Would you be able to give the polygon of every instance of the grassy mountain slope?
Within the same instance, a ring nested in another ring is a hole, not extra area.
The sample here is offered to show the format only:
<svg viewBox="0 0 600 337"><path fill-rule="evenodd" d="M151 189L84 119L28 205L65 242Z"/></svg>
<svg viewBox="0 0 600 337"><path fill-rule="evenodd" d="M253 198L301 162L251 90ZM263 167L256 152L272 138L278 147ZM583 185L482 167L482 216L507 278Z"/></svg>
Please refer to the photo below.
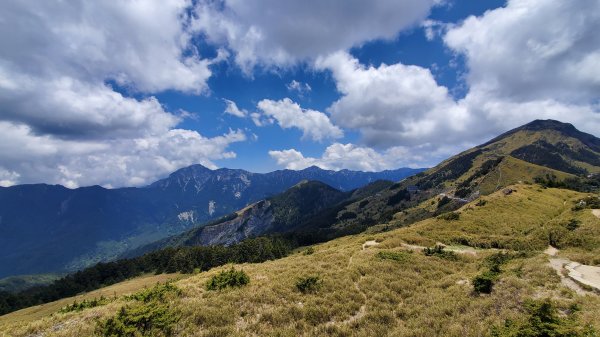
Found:
<svg viewBox="0 0 600 337"><path fill-rule="evenodd" d="M550 120L537 120L508 132L486 143L463 152L444 161L435 167L406 179L388 189L347 206L344 211L356 213L357 217L343 221L338 226L355 226L391 222L396 226L406 225L424 219L458 208L467 201L500 190L506 186L522 181L532 182L541 177L550 177L558 181L579 179L584 181L587 174L595 174L597 180L600 169L600 139L577 130L572 125ZM430 198L438 196L432 205Z"/></svg>
<svg viewBox="0 0 600 337"><path fill-rule="evenodd" d="M579 296L562 284L559 276L547 264L549 259L542 252L551 240L560 248L559 256L586 263L600 263L600 221L590 210L574 207L589 194L552 188L544 189L537 185L510 185L513 192L509 194L499 191L465 205L457 211L458 220L428 219L406 227L383 233L348 236L315 246L312 253L303 250L289 257L264 263L235 266L249 274L250 282L246 287L214 291L206 291L205 284L210 278L229 266L198 274L174 283L181 292L168 297L167 311L177 318L169 328L173 336L276 336L320 336L324 335L343 336L489 336L494 329L503 336L514 330L522 330L534 323L532 309L550 299L552 306L559 309L554 324L576 337L600 330L597 314L600 310L600 296L591 293L587 296ZM120 297L103 306L26 321L0 320L0 332L21 336L46 332L53 336L94 335L101 324L118 313L123 306L145 310L144 304L130 298ZM491 268L490 263L498 260L498 248L504 248L511 255L500 263L491 294L476 294L471 280ZM323 282L314 292L302 293L296 287L297 279L315 275ZM417 246L430 246L438 242L448 244L455 253L425 255ZM577 221L577 226L569 226L573 219ZM472 247L457 246L467 244Z"/></svg>

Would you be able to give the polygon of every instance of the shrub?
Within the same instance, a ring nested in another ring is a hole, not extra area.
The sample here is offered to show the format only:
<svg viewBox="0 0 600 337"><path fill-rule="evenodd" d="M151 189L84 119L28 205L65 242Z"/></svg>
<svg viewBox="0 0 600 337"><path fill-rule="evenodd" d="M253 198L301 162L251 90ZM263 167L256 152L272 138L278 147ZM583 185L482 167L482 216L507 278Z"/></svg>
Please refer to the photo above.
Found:
<svg viewBox="0 0 600 337"><path fill-rule="evenodd" d="M544 299L542 300L525 300L524 307L526 316L516 321L506 320L504 326L500 327L495 326L492 330L491 335L495 337L541 337L546 336L559 337L563 336L570 337L596 336L596 331L590 326L583 326L577 322L573 313L577 310L572 310L565 316L560 315L556 306L550 299Z"/></svg>
<svg viewBox="0 0 600 337"><path fill-rule="evenodd" d="M180 317L178 312L171 309L165 304L153 301L152 303L146 303L129 307L122 307L116 315L100 323L96 331L100 335L108 337L121 336L127 337L148 336L156 336L157 334L168 335L172 335L172 326L178 321Z"/></svg>
<svg viewBox="0 0 600 337"><path fill-rule="evenodd" d="M479 207L486 205L487 201L484 199L479 199L477 203L474 205L479 206L481 206Z"/></svg>
<svg viewBox="0 0 600 337"><path fill-rule="evenodd" d="M308 277L303 277L298 279L295 284L297 289L301 292L306 294L307 293L313 293L317 291L321 288L322 284L322 279L318 276L306 276Z"/></svg>
<svg viewBox="0 0 600 337"><path fill-rule="evenodd" d="M433 247L427 247L423 249L423 251L424 255L429 256L435 256L446 259L451 260L457 260L458 256L453 252L444 250L446 249L441 245L437 245Z"/></svg>
<svg viewBox="0 0 600 337"><path fill-rule="evenodd" d="M207 282L206 287L207 290L221 290L225 288L232 287L240 287L246 285L250 282L249 276L242 270L235 270L232 266L231 269L226 271L223 271L218 274L214 276Z"/></svg>
<svg viewBox="0 0 600 337"><path fill-rule="evenodd" d="M488 294L492 292L493 285L496 278L496 274L490 272L486 272L475 277L472 281L473 286L475 292L480 293L484 293Z"/></svg>
<svg viewBox="0 0 600 337"><path fill-rule="evenodd" d="M147 288L132 295L126 297L126 299L139 301L141 302L148 303L152 301L163 301L169 294L180 295L182 291L170 282L163 284L157 284L151 288Z"/></svg>
<svg viewBox="0 0 600 337"><path fill-rule="evenodd" d="M307 256L308 255L312 255L315 251L316 250L312 247L308 247L305 251L304 249L303 255Z"/></svg>
<svg viewBox="0 0 600 337"><path fill-rule="evenodd" d="M580 227L581 221L575 219L571 219L569 222L564 225L569 231L573 231Z"/></svg>
<svg viewBox="0 0 600 337"><path fill-rule="evenodd" d="M381 259L387 260L391 260L401 262L405 262L409 260L411 256L411 252L401 251L402 252L383 251L379 251L376 256Z"/></svg>
<svg viewBox="0 0 600 337"><path fill-rule="evenodd" d="M85 309L105 305L111 301L103 296L99 298L94 298L89 300L85 299L81 302L74 301L73 303L64 307L59 310L60 313L64 313L76 311L76 312L81 311Z"/></svg>
<svg viewBox="0 0 600 337"><path fill-rule="evenodd" d="M350 211L346 211L339 216L339 220L341 221L346 220L353 219L357 218L357 214L355 213Z"/></svg>
<svg viewBox="0 0 600 337"><path fill-rule="evenodd" d="M448 212L438 216L438 219L449 221L454 221L459 219L460 217L459 213L453 212Z"/></svg>

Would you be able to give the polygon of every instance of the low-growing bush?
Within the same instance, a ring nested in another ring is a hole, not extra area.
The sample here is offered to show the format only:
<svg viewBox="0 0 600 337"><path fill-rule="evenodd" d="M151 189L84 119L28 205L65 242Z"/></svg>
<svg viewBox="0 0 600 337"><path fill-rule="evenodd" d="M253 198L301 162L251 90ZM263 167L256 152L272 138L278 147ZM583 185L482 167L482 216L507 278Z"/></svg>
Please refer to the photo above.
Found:
<svg viewBox="0 0 600 337"><path fill-rule="evenodd" d="M444 246L440 245L437 245L433 247L427 247L423 249L423 251L424 255L429 256L434 256L450 260L457 260L458 258L457 254L451 251L449 251L445 250Z"/></svg>
<svg viewBox="0 0 600 337"><path fill-rule="evenodd" d="M312 255L315 251L316 250L312 247L309 247L303 251L303 255Z"/></svg>
<svg viewBox="0 0 600 337"><path fill-rule="evenodd" d="M438 216L438 219L449 221L454 221L459 219L460 217L459 213L453 212L446 212L448 213L444 213Z"/></svg>
<svg viewBox="0 0 600 337"><path fill-rule="evenodd" d="M172 326L179 320L180 316L178 312L172 309L166 304L153 301L154 302L122 307L116 315L100 323L95 331L102 336L111 337L119 336L126 337L149 336L164 335L168 336L172 334Z"/></svg>
<svg viewBox="0 0 600 337"><path fill-rule="evenodd" d="M317 291L321 288L322 284L322 279L318 276L306 276L308 277L303 277L298 279L295 284L298 291L302 292L303 293L313 293Z"/></svg>
<svg viewBox="0 0 600 337"><path fill-rule="evenodd" d="M178 296L181 295L181 290L171 283L167 282L168 283L161 284L157 283L154 287L144 289L134 294L127 296L126 299L139 301L141 302L148 303L152 301L163 301L167 296L172 295Z"/></svg>
<svg viewBox="0 0 600 337"><path fill-rule="evenodd" d="M472 281L473 286L475 292L480 293L484 293L488 294L492 292L493 285L496 278L496 274L490 272L486 272L476 276Z"/></svg>
<svg viewBox="0 0 600 337"><path fill-rule="evenodd" d="M484 199L479 199L477 203L474 205L479 206L485 206L487 203L488 202Z"/></svg>
<svg viewBox="0 0 600 337"><path fill-rule="evenodd" d="M206 287L207 290L220 290L231 287L240 287L246 285L250 282L249 276L242 270L235 270L233 267L227 271L223 271L218 274L214 276L207 282Z"/></svg>
<svg viewBox="0 0 600 337"><path fill-rule="evenodd" d="M391 260L401 262L405 262L409 260L411 256L411 252L403 251L398 252L388 251L379 251L376 256L381 259L387 260Z"/></svg>
<svg viewBox="0 0 600 337"><path fill-rule="evenodd" d="M574 307L566 310L567 314L561 316L555 303L549 299L542 300L526 300L524 304L524 309L526 313L525 317L515 320L506 320L504 326L500 327L496 326L492 328L491 335L495 337L572 337L597 336L597 332L590 326L583 326L577 322L575 313L578 309Z"/></svg>
<svg viewBox="0 0 600 337"><path fill-rule="evenodd" d="M62 307L59 311L60 313L75 312L81 311L85 309L105 305L111 301L107 298L103 296L99 298L85 299L81 302L74 301L72 304Z"/></svg>

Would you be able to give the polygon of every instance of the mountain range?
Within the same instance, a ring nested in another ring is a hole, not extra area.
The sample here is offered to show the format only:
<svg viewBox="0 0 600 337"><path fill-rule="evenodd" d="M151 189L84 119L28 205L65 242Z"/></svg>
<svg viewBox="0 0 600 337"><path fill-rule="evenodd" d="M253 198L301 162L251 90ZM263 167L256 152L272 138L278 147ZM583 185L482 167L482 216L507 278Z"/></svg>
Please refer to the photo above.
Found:
<svg viewBox="0 0 600 337"><path fill-rule="evenodd" d="M397 181L423 170L404 168L379 172L363 172L346 170L336 171L324 170L314 166L300 171L281 170L263 174L224 168L212 170L200 165L193 165L174 172L166 178L144 187L137 188L133 187L110 189L94 186L69 189L63 186L42 184L20 185L0 189L0 277L12 275L72 271L100 261L113 259L128 251L160 239L180 233L235 211L257 201L277 194L304 180L320 181L343 191L348 191L380 179Z"/></svg>
<svg viewBox="0 0 600 337"><path fill-rule="evenodd" d="M434 167L396 182L378 180L352 190L340 190L320 181L302 179L279 193L263 197L221 217L123 253L122 258L110 263L101 263L66 276L49 285L30 288L17 293L0 292L0 312L6 313L28 306L43 304L0 317L0 331L20 336L41 335L59 329L61 334L94 333L107 336L131 333L141 335L193 335L200 330L210 335L384 335L521 336L523 331L532 331L526 336L592 336L600 330L597 274L600 250L600 139L562 122L547 120L531 122L448 159ZM168 189L194 191L206 170L195 166L195 178L175 173L166 180L150 185L168 195ZM165 285L148 286L171 279L176 279Z"/></svg>

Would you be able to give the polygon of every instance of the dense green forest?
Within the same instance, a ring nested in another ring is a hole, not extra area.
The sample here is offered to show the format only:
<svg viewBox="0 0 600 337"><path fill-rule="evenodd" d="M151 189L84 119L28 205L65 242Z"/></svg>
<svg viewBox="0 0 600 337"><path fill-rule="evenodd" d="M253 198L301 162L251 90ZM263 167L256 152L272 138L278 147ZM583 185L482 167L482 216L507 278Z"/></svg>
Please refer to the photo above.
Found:
<svg viewBox="0 0 600 337"><path fill-rule="evenodd" d="M0 315L23 308L53 301L96 289L147 273L171 273L176 272L191 273L196 270L205 271L211 268L229 263L254 263L281 258L289 254L291 250L297 246L295 242L279 237L259 237L245 240L237 244L229 246L204 246L169 248L156 251L138 257L105 263L100 263L57 280L50 285L31 288L17 293L0 292Z"/></svg>

